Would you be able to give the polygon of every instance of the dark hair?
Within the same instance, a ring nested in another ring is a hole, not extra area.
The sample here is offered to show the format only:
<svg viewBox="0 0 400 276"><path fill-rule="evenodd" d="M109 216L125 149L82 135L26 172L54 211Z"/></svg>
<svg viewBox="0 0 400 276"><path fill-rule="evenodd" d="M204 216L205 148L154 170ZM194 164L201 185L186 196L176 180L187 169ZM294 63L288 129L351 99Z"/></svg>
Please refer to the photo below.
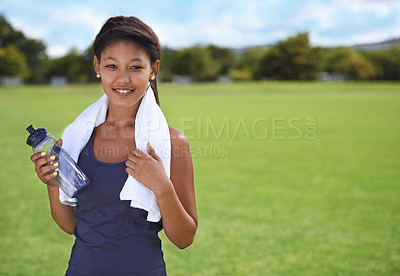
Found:
<svg viewBox="0 0 400 276"><path fill-rule="evenodd" d="M101 53L109 46L121 41L125 41L133 43L137 46L145 51L148 55L152 64L161 58L162 50L158 38L152 29L138 18L132 16L128 17L122 16L118 16L109 18L98 33L93 44L93 52L99 61L101 58ZM150 80L150 83L154 92L157 104L159 104L159 99L156 80Z"/></svg>

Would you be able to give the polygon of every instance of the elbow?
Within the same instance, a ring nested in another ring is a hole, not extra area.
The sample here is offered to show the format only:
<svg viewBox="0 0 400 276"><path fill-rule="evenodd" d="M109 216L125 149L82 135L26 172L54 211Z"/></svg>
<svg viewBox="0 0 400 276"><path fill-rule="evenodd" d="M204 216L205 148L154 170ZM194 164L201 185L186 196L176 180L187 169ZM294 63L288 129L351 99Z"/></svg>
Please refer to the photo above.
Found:
<svg viewBox="0 0 400 276"><path fill-rule="evenodd" d="M193 244L194 240L194 235L193 238L185 240L179 241L175 243L174 243L176 247L177 247L182 250L187 248L191 245Z"/></svg>
<svg viewBox="0 0 400 276"><path fill-rule="evenodd" d="M75 226L75 224L73 223L67 224L64 222L57 220L53 215L53 218L56 223L61 230L70 235L73 235L74 230Z"/></svg>
<svg viewBox="0 0 400 276"><path fill-rule="evenodd" d="M63 229L63 231L69 235L73 235L73 233L74 235L73 230L69 229Z"/></svg>
<svg viewBox="0 0 400 276"><path fill-rule="evenodd" d="M74 233L74 227L63 226L63 225L58 224L58 225L60 228L62 230L69 235L73 235Z"/></svg>
<svg viewBox="0 0 400 276"><path fill-rule="evenodd" d="M190 232L185 235L184 235L179 239L175 239L173 242L174 245L180 249L185 249L189 247L189 246L193 244L196 232L197 232L197 224Z"/></svg>
<svg viewBox="0 0 400 276"><path fill-rule="evenodd" d="M51 212L52 217L55 222L61 230L70 235L72 235L74 234L75 222L74 217L57 216L59 215L55 214L57 213Z"/></svg>

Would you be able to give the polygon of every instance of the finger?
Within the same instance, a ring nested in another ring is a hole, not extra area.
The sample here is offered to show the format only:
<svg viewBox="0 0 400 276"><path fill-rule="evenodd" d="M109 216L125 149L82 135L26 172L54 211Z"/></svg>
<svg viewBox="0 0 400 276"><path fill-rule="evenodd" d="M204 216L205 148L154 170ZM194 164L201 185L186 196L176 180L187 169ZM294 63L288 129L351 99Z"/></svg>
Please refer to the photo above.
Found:
<svg viewBox="0 0 400 276"><path fill-rule="evenodd" d="M35 166L35 169L40 169L40 168L48 163L52 162L56 160L56 158L53 154L53 156L46 156L35 160L37 161L34 162Z"/></svg>
<svg viewBox="0 0 400 276"><path fill-rule="evenodd" d="M128 167L124 170L128 173L128 174L134 177L135 177L135 171L132 169Z"/></svg>
<svg viewBox="0 0 400 276"><path fill-rule="evenodd" d="M31 160L32 162L36 162L36 160L37 160L44 157L45 155L46 157L46 152L38 152L36 153L31 156Z"/></svg>
<svg viewBox="0 0 400 276"><path fill-rule="evenodd" d="M50 173L41 177L41 180L47 184L58 175L58 172L53 172L51 173Z"/></svg>
<svg viewBox="0 0 400 276"><path fill-rule="evenodd" d="M152 156L155 160L160 161L161 161L161 159L157 154L152 146L151 142L149 140L147 146L147 147L149 155Z"/></svg>
<svg viewBox="0 0 400 276"><path fill-rule="evenodd" d="M58 168L59 165L58 162L55 162L55 163L47 165L40 167L39 171L38 169L38 174L41 176L47 175L49 173L53 170L57 168Z"/></svg>
<svg viewBox="0 0 400 276"><path fill-rule="evenodd" d="M129 155L127 160L129 160L135 163L137 163L139 160L141 158L133 154L131 154Z"/></svg>
<svg viewBox="0 0 400 276"><path fill-rule="evenodd" d="M134 169L136 165L136 163L128 159L125 163L128 168Z"/></svg>
<svg viewBox="0 0 400 276"><path fill-rule="evenodd" d="M60 139L55 143L59 146L62 147L63 143L63 141L64 140Z"/></svg>
<svg viewBox="0 0 400 276"><path fill-rule="evenodd" d="M136 148L136 150L135 148L132 152L132 154L138 157L142 157L142 156L146 155L146 153Z"/></svg>

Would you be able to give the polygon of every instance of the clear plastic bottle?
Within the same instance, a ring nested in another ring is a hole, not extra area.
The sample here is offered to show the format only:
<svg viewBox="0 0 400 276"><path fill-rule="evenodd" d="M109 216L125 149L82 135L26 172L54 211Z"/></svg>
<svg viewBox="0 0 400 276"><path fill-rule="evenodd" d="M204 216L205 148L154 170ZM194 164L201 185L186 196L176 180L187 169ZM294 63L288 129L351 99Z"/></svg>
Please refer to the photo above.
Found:
<svg viewBox="0 0 400 276"><path fill-rule="evenodd" d="M51 155L55 156L55 160L50 163L58 162L58 167L54 169L58 174L54 179L55 181L68 197L74 198L85 189L89 183L89 179L81 170L76 163L63 148L59 147L56 143L56 139L52 136L48 134L46 128L40 128L36 129L31 125L26 129L30 134L27 139L27 144L32 147L34 153L41 152L46 152L47 156Z"/></svg>

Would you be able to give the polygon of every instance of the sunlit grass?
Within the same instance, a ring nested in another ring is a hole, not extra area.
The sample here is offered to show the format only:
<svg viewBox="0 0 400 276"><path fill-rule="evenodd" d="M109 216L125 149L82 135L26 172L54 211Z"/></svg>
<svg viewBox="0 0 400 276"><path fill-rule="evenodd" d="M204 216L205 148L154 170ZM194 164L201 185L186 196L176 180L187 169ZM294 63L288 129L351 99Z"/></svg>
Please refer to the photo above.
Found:
<svg viewBox="0 0 400 276"><path fill-rule="evenodd" d="M184 132L190 141L194 162L199 227L195 242L190 248L182 251L176 248L161 234L169 275L400 275L400 166L400 83L332 83L268 82L263 83L210 84L181 85L163 84L159 86L162 107L170 124ZM1 118L0 199L0 275L63 275L66 268L73 239L62 232L51 219L45 186L36 177L29 159L31 152L25 141L27 134L25 128L30 124L45 127L54 135L59 137L66 126L87 106L102 94L99 85L54 87L46 86L0 87Z"/></svg>

